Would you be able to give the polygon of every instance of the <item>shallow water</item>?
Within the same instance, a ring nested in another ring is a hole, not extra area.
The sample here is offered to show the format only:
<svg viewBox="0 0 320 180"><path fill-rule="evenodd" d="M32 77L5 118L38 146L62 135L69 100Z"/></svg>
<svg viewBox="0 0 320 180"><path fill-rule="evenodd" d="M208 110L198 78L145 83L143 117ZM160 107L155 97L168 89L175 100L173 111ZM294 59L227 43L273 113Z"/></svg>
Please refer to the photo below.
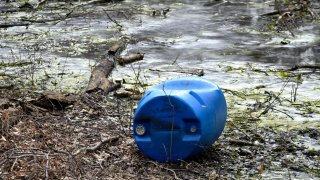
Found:
<svg viewBox="0 0 320 180"><path fill-rule="evenodd" d="M295 75L305 72L300 70L293 73L291 77L284 77L278 73L271 71L289 68L296 64L320 64L319 32L320 26L317 22L304 26L294 30L296 37L291 37L289 33L278 33L262 31L268 20L258 15L273 11L272 1L263 1L253 0L245 2L232 1L224 2L211 6L204 6L208 1L141 1L125 1L117 5L104 4L90 5L73 4L78 6L72 14L74 16L58 21L50 21L46 23L32 23L27 27L13 27L5 29L0 29L0 58L3 63L20 61L33 62L32 66L1 68L1 72L23 76L28 80L32 79L37 84L41 84L42 89L51 88L60 89L64 91L81 91L87 84L92 67L97 60L105 58L108 47L120 37L127 37L131 40L123 54L127 54L139 52L145 54L144 60L125 67L118 66L111 77L118 80L124 78L127 82L134 81L138 71L140 76L139 81L149 85L153 85L164 80L176 77L187 76L191 74L181 72L191 72L204 69L204 77L216 83L222 88L249 93L254 92L263 94L266 90L278 95L283 101L292 99L293 86L297 84ZM269 125L276 121L285 126L294 119L293 124L301 122L320 122L319 94L320 90L319 73L313 73L300 76L303 81L299 84L296 103L276 103L277 110L287 112L288 115L280 112L273 112L272 117L262 116ZM64 17L70 10L64 8L71 5L67 3L61 2L49 4L50 10L44 10L36 12L29 12L1 13L2 18L1 23L14 22L21 18L48 19ZM226 93L230 111L237 105L246 108L253 106L263 100L250 96L245 100ZM106 12L123 26L121 31L107 16ZM2 11L18 6L16 2L7 8L6 3L1 2ZM316 103L304 107L308 100ZM163 9L170 9L167 14L163 16ZM262 85L266 87L258 90L254 88ZM306 108L312 109L311 113L305 113ZM290 43L284 45L280 42L284 40Z"/></svg>
<svg viewBox="0 0 320 180"><path fill-rule="evenodd" d="M125 33L137 39L138 43L129 45L124 53L137 52L145 53L145 60L134 65L135 69L141 69L144 75L142 79L152 84L174 77L186 76L186 74L174 73L178 70L191 71L197 69L204 69L204 77L216 83L221 87L240 91L255 92L263 94L264 91L271 91L285 99L290 99L292 95L292 88L296 83L295 77L287 78L282 77L277 73L270 73L266 74L253 71L256 69L268 71L289 68L296 64L319 64L319 53L318 38L319 26L315 24L295 30L297 34L294 38L287 34L278 34L259 31L266 21L258 15L274 10L269 4L259 0L246 3L233 2L211 7L203 7L204 1L184 1L180 3L145 3L139 1L143 5L158 9L171 8L167 17L151 17L147 15L138 15L134 17L140 20L136 23L125 22L126 29ZM297 127L302 122L306 123L310 121L318 123L312 124L319 128L320 115L317 113L305 114L302 109L294 108L291 103L276 103L277 110L285 112L289 115L273 111L273 117L267 116L264 122L269 125L283 127L291 126ZM302 103L306 101L319 101L319 73L309 75L302 75L303 82L299 84L297 95L297 103ZM236 98L232 95L226 94L231 113L235 103L242 107L247 107L257 103L256 97L245 100ZM121 71L119 76L116 71L114 76L122 77L133 69L128 67ZM267 86L259 91L253 88L263 85ZM283 39L291 41L286 45L280 44ZM319 110L318 104L311 107ZM227 70L231 67L238 70ZM160 73L154 70L167 71ZM295 73L302 73L302 70Z"/></svg>

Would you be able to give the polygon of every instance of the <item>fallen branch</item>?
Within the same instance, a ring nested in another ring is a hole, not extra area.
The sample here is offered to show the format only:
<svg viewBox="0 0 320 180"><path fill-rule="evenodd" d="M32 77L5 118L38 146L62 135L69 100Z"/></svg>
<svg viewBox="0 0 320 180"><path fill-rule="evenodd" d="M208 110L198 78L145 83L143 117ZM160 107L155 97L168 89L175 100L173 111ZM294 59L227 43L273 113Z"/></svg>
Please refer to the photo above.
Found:
<svg viewBox="0 0 320 180"><path fill-rule="evenodd" d="M74 11L74 9L72 9L62 17L59 17L51 19L30 19L22 18L21 21L23 21L33 23L42 23L55 22L59 22L65 20L72 17L71 16L71 15ZM75 17L77 16L72 16ZM80 16L79 14L78 16Z"/></svg>
<svg viewBox="0 0 320 180"><path fill-rule="evenodd" d="M242 99L246 99L247 95L247 94L244 93L239 91L229 89L223 88L220 89L226 93L229 93L238 97Z"/></svg>
<svg viewBox="0 0 320 180"><path fill-rule="evenodd" d="M57 110L63 110L68 106L72 104L76 101L77 97L78 96L70 95L65 95L60 93L47 91L48 92L44 92L43 95L39 98L35 100L28 102L38 107L43 108L50 111Z"/></svg>
<svg viewBox="0 0 320 180"><path fill-rule="evenodd" d="M314 70L320 69L320 65L296 65L294 66L287 71L294 71L300 69L316 69Z"/></svg>
<svg viewBox="0 0 320 180"><path fill-rule="evenodd" d="M187 71L181 70L177 70L173 72L175 72L188 74L200 76L204 76L204 70L202 69L196 69L194 70Z"/></svg>
<svg viewBox="0 0 320 180"><path fill-rule="evenodd" d="M263 112L262 112L257 116L257 120L258 119L263 115L267 113L268 113L268 112L272 107L273 109L274 103L278 100L279 100L280 95L282 94L285 88L288 84L290 80L290 78L287 78L289 79L285 82L277 96L272 100L272 99L271 97L268 101L269 103Z"/></svg>
<svg viewBox="0 0 320 180"><path fill-rule="evenodd" d="M229 139L229 143L234 145L241 146L254 146L254 143L247 141L235 139L231 139L230 141Z"/></svg>
<svg viewBox="0 0 320 180"><path fill-rule="evenodd" d="M109 57L108 58L104 60L100 60L97 65L93 70L86 90L86 93L90 93L95 92L99 90L101 90L108 93L116 89L118 89L121 84L115 84L111 81L108 78L115 66L114 60L112 60L117 58L117 57L124 48L125 47L125 43L121 41L115 44L111 47L109 48L108 53Z"/></svg>
<svg viewBox="0 0 320 180"><path fill-rule="evenodd" d="M97 150L102 146L108 143L112 143L118 141L120 137L118 136L114 136L103 140L94 146L90 147L84 147L77 150L73 153L71 154L74 156L75 156L83 152L84 153L93 152Z"/></svg>
<svg viewBox="0 0 320 180"><path fill-rule="evenodd" d="M6 29L7 28L21 26L26 26L26 27L30 25L29 23L21 23L17 22L19 23L10 23L0 24L0 28Z"/></svg>
<svg viewBox="0 0 320 180"><path fill-rule="evenodd" d="M117 22L119 21L117 21L110 17L110 16L105 9L104 11L111 22L115 23L116 25L117 26L121 28L124 27L119 23Z"/></svg>
<svg viewBox="0 0 320 180"><path fill-rule="evenodd" d="M13 87L13 85L0 85L0 89L12 89Z"/></svg>
<svg viewBox="0 0 320 180"><path fill-rule="evenodd" d="M139 54L134 54L126 56L121 56L118 58L117 59L118 63L123 66L124 65L132 63L138 61L143 60L144 56L143 54L137 53Z"/></svg>
<svg viewBox="0 0 320 180"><path fill-rule="evenodd" d="M120 41L114 44L114 45L110 47L108 51L108 55L115 56L121 52L125 45L122 41Z"/></svg>
<svg viewBox="0 0 320 180"><path fill-rule="evenodd" d="M26 112L28 115L29 113L36 116L39 116L40 113L43 114L47 113L48 111L47 109L34 105L30 103L21 101L20 104L24 112Z"/></svg>
<svg viewBox="0 0 320 180"><path fill-rule="evenodd" d="M290 118L292 120L293 120L295 119L286 112L278 109L272 108L271 107L272 110L277 111L284 114Z"/></svg>
<svg viewBox="0 0 320 180"><path fill-rule="evenodd" d="M216 1L210 1L205 3L204 6L206 7L210 7L208 6L213 7L214 7L222 5L228 3L228 1L214 0Z"/></svg>
<svg viewBox="0 0 320 180"><path fill-rule="evenodd" d="M91 74L91 76L86 91L88 93L94 92L98 90L102 90L108 92L110 92L111 89L110 89L113 85L114 84L110 81L109 81L108 77L111 73L115 66L114 62L112 60L108 59L106 60L100 61L100 62L94 69Z"/></svg>
<svg viewBox="0 0 320 180"><path fill-rule="evenodd" d="M163 165L157 163L152 161L147 161L150 163L154 164L156 166L166 170L172 172L174 176L174 179L179 180L182 178L179 178L174 170L163 166Z"/></svg>
<svg viewBox="0 0 320 180"><path fill-rule="evenodd" d="M157 69L149 69L150 71L163 72L173 72L187 74L201 76L205 75L204 74L204 70L202 69L187 70L183 70L179 69L177 70L165 71Z"/></svg>
<svg viewBox="0 0 320 180"><path fill-rule="evenodd" d="M77 6L85 6L93 4L107 3L112 2L120 2L124 0L92 0L87 2L86 2L79 5Z"/></svg>

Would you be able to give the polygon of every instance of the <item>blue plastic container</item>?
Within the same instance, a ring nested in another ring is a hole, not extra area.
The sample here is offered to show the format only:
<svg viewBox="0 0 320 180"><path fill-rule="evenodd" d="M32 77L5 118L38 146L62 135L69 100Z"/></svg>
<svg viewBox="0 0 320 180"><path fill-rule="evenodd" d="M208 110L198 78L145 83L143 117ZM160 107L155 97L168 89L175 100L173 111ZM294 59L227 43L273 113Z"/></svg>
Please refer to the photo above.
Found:
<svg viewBox="0 0 320 180"><path fill-rule="evenodd" d="M205 149L211 146L218 138L221 134L225 126L227 111L226 102L223 93L218 86L207 80L195 77L187 77L178 79L170 80L153 87L145 93L139 104L135 114L133 127L135 140L139 148L145 155L154 160L161 162L175 162L189 158L200 153Z"/></svg>

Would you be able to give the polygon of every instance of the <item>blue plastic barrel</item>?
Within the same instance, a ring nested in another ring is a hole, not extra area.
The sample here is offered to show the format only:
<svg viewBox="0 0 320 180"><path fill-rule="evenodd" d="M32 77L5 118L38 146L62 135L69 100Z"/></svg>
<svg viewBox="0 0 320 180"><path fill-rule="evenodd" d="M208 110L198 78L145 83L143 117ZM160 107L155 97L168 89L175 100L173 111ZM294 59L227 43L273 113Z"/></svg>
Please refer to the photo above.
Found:
<svg viewBox="0 0 320 180"><path fill-rule="evenodd" d="M197 155L207 148L211 146L218 138L221 134L225 126L227 111L225 97L219 87L210 81L195 77L182 78L166 81L149 89L142 98L139 104L135 114L133 127L135 140L139 148L145 155L154 160L160 162L176 162L180 160L184 160L193 156Z"/></svg>

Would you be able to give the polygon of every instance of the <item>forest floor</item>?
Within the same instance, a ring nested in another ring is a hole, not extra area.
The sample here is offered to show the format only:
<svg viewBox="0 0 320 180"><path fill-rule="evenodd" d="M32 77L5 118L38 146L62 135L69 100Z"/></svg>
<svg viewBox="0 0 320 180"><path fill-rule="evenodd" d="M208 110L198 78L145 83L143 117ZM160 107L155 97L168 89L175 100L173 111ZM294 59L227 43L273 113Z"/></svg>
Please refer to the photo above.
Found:
<svg viewBox="0 0 320 180"><path fill-rule="evenodd" d="M318 179L320 174L320 150L309 148L307 142L317 142L320 138L319 128L305 128L301 130L294 130L280 131L270 127L261 127L253 120L245 118L237 120L228 119L226 127L221 137L201 156L177 163L157 163L143 156L135 144L131 129L132 105L138 103L128 98L117 98L113 96L96 93L73 96L77 101L63 109L45 108L34 105L35 101L26 100L26 96L19 98L12 92L1 90L0 102L2 115L1 119L2 123L0 146L0 176L4 179L146 179L236 179L241 178L268 179L281 178L296 179ZM39 102L44 103L44 99L40 97Z"/></svg>

